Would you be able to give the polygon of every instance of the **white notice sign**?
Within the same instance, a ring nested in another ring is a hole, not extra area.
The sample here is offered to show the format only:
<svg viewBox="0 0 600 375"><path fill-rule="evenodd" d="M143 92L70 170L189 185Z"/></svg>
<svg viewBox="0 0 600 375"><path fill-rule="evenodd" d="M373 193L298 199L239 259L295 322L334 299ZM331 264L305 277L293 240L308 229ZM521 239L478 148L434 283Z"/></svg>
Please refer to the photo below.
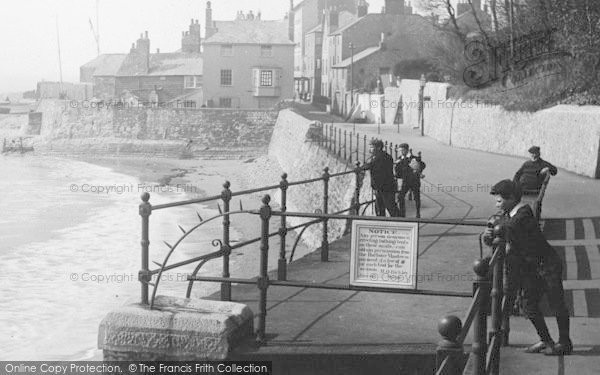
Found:
<svg viewBox="0 0 600 375"><path fill-rule="evenodd" d="M406 289L416 289L418 242L418 223L400 222L381 222L356 220L352 224L351 257L350 285Z"/></svg>

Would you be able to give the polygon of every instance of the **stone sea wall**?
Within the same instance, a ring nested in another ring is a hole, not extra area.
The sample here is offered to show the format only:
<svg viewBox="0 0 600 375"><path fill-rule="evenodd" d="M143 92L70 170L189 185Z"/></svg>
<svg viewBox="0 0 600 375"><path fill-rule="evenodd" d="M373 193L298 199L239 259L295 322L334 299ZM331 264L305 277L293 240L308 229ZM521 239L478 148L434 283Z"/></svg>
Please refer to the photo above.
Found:
<svg viewBox="0 0 600 375"><path fill-rule="evenodd" d="M206 108L196 109L168 108L109 107L93 108L68 101L42 100L36 110L43 113L41 135L37 149L48 152L87 152L113 154L117 152L124 153L147 153L168 156L178 156L183 152L188 139L192 140L191 152L196 156L260 155L266 153L278 112L270 110L210 109Z"/></svg>
<svg viewBox="0 0 600 375"><path fill-rule="evenodd" d="M329 167L329 173L333 174L352 170L353 166L348 165L345 161L329 154L309 137L309 130L312 122L290 110L282 110L279 115L273 134L269 148L269 157L277 161L282 170L287 173L290 182L321 177L325 167ZM323 209L324 182L320 180L312 183L295 186L290 186L287 192L287 211L312 212ZM328 210L329 214L350 207L355 188L356 182L355 172L344 175L330 178L328 194L329 198ZM306 244L315 248L321 246L322 232L322 224L312 226L304 233L303 238ZM346 220L329 221L329 240L331 241L341 237L346 227ZM371 199L370 179L368 172L364 176L360 199L361 203ZM288 217L288 221L293 225L306 221L302 219Z"/></svg>

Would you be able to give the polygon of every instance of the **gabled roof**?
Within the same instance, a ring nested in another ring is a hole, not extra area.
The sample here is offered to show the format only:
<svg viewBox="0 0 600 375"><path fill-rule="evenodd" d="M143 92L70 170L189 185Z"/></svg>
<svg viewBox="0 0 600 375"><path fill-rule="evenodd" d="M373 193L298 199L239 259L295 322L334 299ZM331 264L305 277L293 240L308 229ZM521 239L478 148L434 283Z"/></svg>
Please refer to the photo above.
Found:
<svg viewBox="0 0 600 375"><path fill-rule="evenodd" d="M102 54L98 56L98 57L83 65L82 68L90 69L94 69L93 76L112 76L116 75L127 55L128 54Z"/></svg>
<svg viewBox="0 0 600 375"><path fill-rule="evenodd" d="M348 58L333 66L334 69L339 68L345 68L349 67L352 63L355 63L381 50L381 46L376 46L372 47L369 47L364 50L360 52L355 54L352 58Z"/></svg>
<svg viewBox="0 0 600 375"><path fill-rule="evenodd" d="M234 21L215 21L217 32L213 35L205 40L204 44L266 44L295 45L288 37L288 22L280 21L250 20L236 20Z"/></svg>
<svg viewBox="0 0 600 375"><path fill-rule="evenodd" d="M357 24L368 18L379 16L381 17L381 14L368 14L364 16L359 18L358 18L351 22L341 27L330 33L330 35L337 35Z"/></svg>

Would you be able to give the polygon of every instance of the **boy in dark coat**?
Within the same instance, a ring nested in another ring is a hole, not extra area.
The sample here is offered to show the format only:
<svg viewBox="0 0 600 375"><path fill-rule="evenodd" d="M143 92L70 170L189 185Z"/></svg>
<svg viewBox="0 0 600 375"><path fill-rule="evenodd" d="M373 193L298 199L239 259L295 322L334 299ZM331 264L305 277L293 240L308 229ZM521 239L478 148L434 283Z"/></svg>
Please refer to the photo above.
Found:
<svg viewBox="0 0 600 375"><path fill-rule="evenodd" d="M385 216L386 208L392 218L399 216L399 211L395 201L395 193L397 189L397 184L393 172L393 158L383 150L383 142L380 140L373 140L370 145L371 160L363 168L370 170L371 180L371 186L375 194L375 210L377 216Z"/></svg>
<svg viewBox="0 0 600 375"><path fill-rule="evenodd" d="M534 192L539 191L546 175L547 172L554 177L557 173L557 168L553 165L540 157L540 147L536 146L531 146L528 151L530 154L530 160L526 161L516 173L513 179L514 182L519 184L522 190L530 191Z"/></svg>
<svg viewBox="0 0 600 375"><path fill-rule="evenodd" d="M503 211L507 219L504 225L507 244L507 255L506 260L510 275L509 282L514 285L519 284L522 289L522 299L525 315L533 324L540 338L539 342L528 347L525 351L529 353L536 353L543 352L547 355L564 355L572 353L572 343L569 336L569 312L565 303L562 279L562 263L556 252L544 237L533 214L531 207L520 202L521 192L519 185L508 179L499 182L493 186L491 193L496 198L496 207ZM542 313L538 305L544 293L547 294L548 302L556 317L559 333L558 343L554 343L550 335ZM493 229L487 228L484 238L487 244L492 236Z"/></svg>
<svg viewBox="0 0 600 375"><path fill-rule="evenodd" d="M396 160L396 164L394 170L396 178L402 179L402 183L398 197L398 204L401 218L406 216L405 197L408 191L412 191L416 207L416 217L420 219L420 186L421 172L426 166L426 164L413 155L409 155L409 145L405 143L400 145L401 156Z"/></svg>

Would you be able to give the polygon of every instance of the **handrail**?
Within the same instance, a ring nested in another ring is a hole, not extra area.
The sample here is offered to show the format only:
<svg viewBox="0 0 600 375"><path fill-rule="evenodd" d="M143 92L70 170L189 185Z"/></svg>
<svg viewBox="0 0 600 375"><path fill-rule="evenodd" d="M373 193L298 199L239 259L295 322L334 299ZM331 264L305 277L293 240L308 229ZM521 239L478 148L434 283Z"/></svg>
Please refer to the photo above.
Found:
<svg viewBox="0 0 600 375"><path fill-rule="evenodd" d="M352 220L381 221L396 222L414 222L428 224L450 225L463 226L470 226L483 227L487 226L487 222L481 221L448 220L444 219L408 218L399 217L369 216L347 215L315 213L271 211L273 216L280 216L284 215L288 217L320 218L325 219ZM249 213L254 214L259 214L259 210L249 210ZM371 202L363 202L367 204Z"/></svg>
<svg viewBox="0 0 600 375"><path fill-rule="evenodd" d="M219 194L208 197L174 202L164 204L152 205L152 211L185 205L187 205L208 202L221 199L223 195ZM250 194L277 189L280 188L280 184L244 190L230 193L232 197ZM293 186L306 184L324 180L324 177L316 177L309 179L302 180L291 182L287 182L288 186ZM347 171L331 174L328 177L337 177L354 173L356 173L355 169Z"/></svg>

